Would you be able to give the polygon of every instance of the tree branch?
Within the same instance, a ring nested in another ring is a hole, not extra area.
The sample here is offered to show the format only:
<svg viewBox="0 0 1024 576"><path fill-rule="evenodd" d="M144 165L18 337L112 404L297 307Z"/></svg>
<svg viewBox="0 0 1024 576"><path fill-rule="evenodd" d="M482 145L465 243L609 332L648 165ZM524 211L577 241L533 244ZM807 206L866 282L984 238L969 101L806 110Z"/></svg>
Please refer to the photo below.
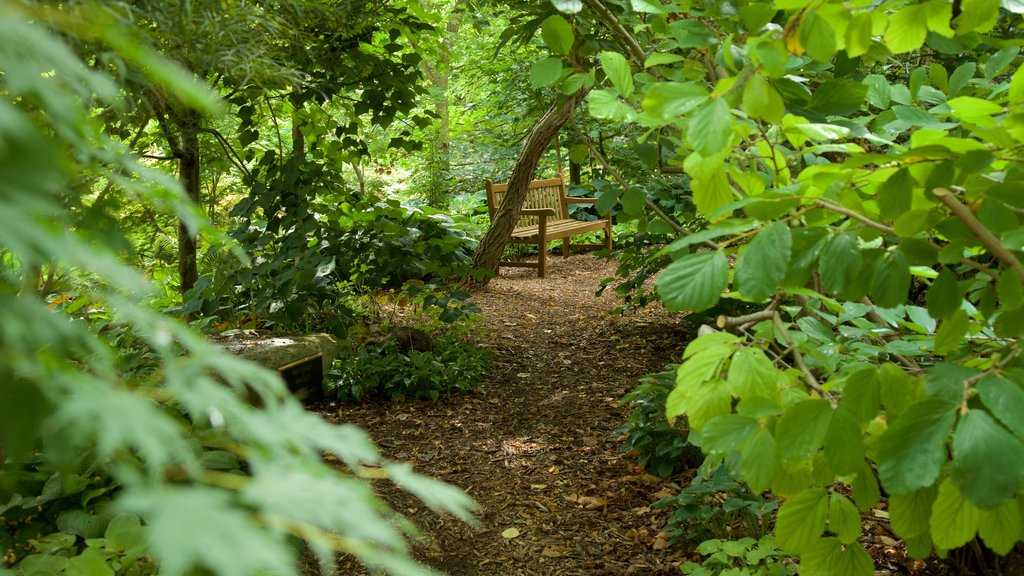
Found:
<svg viewBox="0 0 1024 576"><path fill-rule="evenodd" d="M773 317L775 326L778 331L787 344L796 364L803 374L804 379L808 386L823 396L825 396L825 392L807 365L793 340L777 312L774 312Z"/></svg>
<svg viewBox="0 0 1024 576"><path fill-rule="evenodd" d="M646 60L645 52L637 41L622 25L611 11L599 0L583 0L583 3L589 7L597 13L614 36L616 36L626 46L631 56L641 68Z"/></svg>
<svg viewBox="0 0 1024 576"><path fill-rule="evenodd" d="M932 192L939 200L949 208L954 215L964 223L974 236L980 240L983 246L1001 262L1018 273L1024 280L1024 267L1014 254L1003 245L974 215L971 210L957 199L951 190L944 188L935 188Z"/></svg>
<svg viewBox="0 0 1024 576"><path fill-rule="evenodd" d="M201 128L200 131L213 135L218 142L227 154L232 163L236 166L248 180L251 180L251 174L242 161L237 153L223 135L215 129L209 128Z"/></svg>

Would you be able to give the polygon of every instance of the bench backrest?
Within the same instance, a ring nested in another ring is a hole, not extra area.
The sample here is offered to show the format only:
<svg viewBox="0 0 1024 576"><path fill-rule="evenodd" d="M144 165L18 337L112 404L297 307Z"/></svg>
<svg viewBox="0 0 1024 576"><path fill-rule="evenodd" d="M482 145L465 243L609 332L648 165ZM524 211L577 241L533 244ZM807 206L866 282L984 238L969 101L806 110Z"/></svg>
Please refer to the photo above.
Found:
<svg viewBox="0 0 1024 576"><path fill-rule="evenodd" d="M564 180L560 177L551 179L531 181L522 209L535 208L552 208L555 212L555 219L568 219L568 210L565 193ZM486 180L486 189L489 215L492 220L508 189L508 183L495 183L490 180ZM520 216L516 226L537 225L537 217L527 216Z"/></svg>

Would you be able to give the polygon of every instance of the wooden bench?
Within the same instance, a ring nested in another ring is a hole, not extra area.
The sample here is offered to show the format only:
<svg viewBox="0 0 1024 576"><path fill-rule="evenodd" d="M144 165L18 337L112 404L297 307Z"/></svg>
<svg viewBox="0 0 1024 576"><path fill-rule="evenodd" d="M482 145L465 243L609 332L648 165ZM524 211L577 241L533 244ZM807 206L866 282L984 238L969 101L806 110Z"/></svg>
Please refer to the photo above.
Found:
<svg viewBox="0 0 1024 576"><path fill-rule="evenodd" d="M611 215L597 221L582 221L570 218L568 211L569 203L592 204L597 202L597 198L566 197L564 180L560 178L531 181L517 224L512 233L510 242L514 244L532 244L538 246L538 258L537 262L523 261L501 261L499 266L525 267L538 269L538 277L545 277L547 265L547 248L550 241L562 239L562 255L568 257L572 248L571 237L593 231L605 230L604 244L577 244L577 248L612 248ZM492 220L507 190L507 183L496 183L487 179L486 188L489 214Z"/></svg>

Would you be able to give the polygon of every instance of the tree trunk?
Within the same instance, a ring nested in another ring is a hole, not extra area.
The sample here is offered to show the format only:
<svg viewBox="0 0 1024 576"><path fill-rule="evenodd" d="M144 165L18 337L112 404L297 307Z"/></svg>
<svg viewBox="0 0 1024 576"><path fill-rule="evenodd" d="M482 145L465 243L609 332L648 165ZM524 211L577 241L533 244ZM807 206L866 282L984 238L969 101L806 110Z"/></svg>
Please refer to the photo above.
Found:
<svg viewBox="0 0 1024 576"><path fill-rule="evenodd" d="M200 117L197 112L189 110L182 113L179 124L179 147L180 151L179 166L179 178L183 187L191 200L198 205L200 201L200 156L199 139ZM180 291L183 297L193 287L198 279L197 254L197 235L179 220L178 227L178 259L180 282Z"/></svg>
<svg viewBox="0 0 1024 576"><path fill-rule="evenodd" d="M514 228L527 194L529 184L533 177L540 159L554 136L571 116L575 108L585 95L587 91L581 90L565 101L554 103L533 128L525 141L518 160L511 174L507 191L474 255L473 266L478 269L496 270L500 261L501 256ZM479 288L487 284L487 278L470 283Z"/></svg>
<svg viewBox="0 0 1024 576"><path fill-rule="evenodd" d="M577 163L570 160L569 164L570 184L581 185L581 165Z"/></svg>

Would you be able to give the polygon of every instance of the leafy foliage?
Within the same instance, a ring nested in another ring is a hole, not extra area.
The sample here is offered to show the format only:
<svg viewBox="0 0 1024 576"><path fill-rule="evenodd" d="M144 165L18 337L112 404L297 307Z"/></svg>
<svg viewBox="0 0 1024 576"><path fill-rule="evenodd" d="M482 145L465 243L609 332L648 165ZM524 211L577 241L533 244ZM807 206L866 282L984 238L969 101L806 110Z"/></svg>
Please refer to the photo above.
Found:
<svg viewBox="0 0 1024 576"><path fill-rule="evenodd" d="M706 540L697 547L697 552L706 557L701 564L687 562L682 565L682 572L689 575L702 576L720 575L737 576L783 576L793 573L793 567L781 562L786 557L776 546L774 541L769 535L758 540L749 537L732 540Z"/></svg>
<svg viewBox="0 0 1024 576"><path fill-rule="evenodd" d="M686 415L695 442L751 487L784 497L774 534L780 548L801 558L801 574L872 574L871 559L858 542L859 514L877 504L884 489L893 502L911 501L891 508L892 523L916 557L963 547L976 537L1003 555L1024 536L1016 524L998 537L994 528L1021 506L1024 471L1016 456L1024 453L1018 422L996 399L1021 397L1020 317L1022 277L1019 172L1024 75L1019 71L1020 49L1012 44L1021 23L1019 6L994 2L965 6L900 0L867 7L854 3L764 2L668 4L639 1L602 11L598 1L563 7L577 37L576 51L602 64L587 106L594 117L641 126L690 177L694 203L709 229L670 243L665 252L673 259L656 281L661 301L672 310L706 311L723 297L761 303L763 312L718 321L724 331L702 336L689 344L665 408L670 419ZM603 32L589 27L596 20L625 58L606 57L607 48L594 49ZM564 75L579 72L579 60L563 58ZM996 471L994 452L1013 455Z"/></svg>
<svg viewBox="0 0 1024 576"><path fill-rule="evenodd" d="M621 404L629 407L631 411L625 424L613 431L612 436L626 436L622 449L630 452L636 457L638 465L655 475L666 478L687 468L695 467L701 457L687 439L687 431L680 420L671 425L665 417L665 401L675 382L675 370L647 376L638 387L623 397Z"/></svg>
<svg viewBox="0 0 1024 576"><path fill-rule="evenodd" d="M307 412L288 393L278 376L219 350L186 325L145 306L151 289L142 274L121 262L121 252L128 246L111 206L101 201L106 182L155 211L171 214L218 241L226 240L209 226L173 179L141 163L110 138L96 114L124 106L118 87L105 72L85 65L59 35L108 43L123 59L146 65L147 79L205 113L216 113L217 103L200 85L115 24L58 18L47 6L2 2L0 6L0 68L0 167L6 179L0 195L0 392L5 401L0 406L0 502L6 523L13 522L13 543L4 525L4 563L24 574L140 573L154 566L171 576L205 570L223 574L296 573L297 541L304 540L327 566L338 551L352 554L370 567L400 574L428 573L411 560L403 537L409 527L391 522L392 515L360 478L366 464L381 465L381 473L435 507L467 518L472 506L465 494L382 460L366 435L352 426L334 426ZM76 299L54 296L40 279L52 274L80 286Z"/></svg>

